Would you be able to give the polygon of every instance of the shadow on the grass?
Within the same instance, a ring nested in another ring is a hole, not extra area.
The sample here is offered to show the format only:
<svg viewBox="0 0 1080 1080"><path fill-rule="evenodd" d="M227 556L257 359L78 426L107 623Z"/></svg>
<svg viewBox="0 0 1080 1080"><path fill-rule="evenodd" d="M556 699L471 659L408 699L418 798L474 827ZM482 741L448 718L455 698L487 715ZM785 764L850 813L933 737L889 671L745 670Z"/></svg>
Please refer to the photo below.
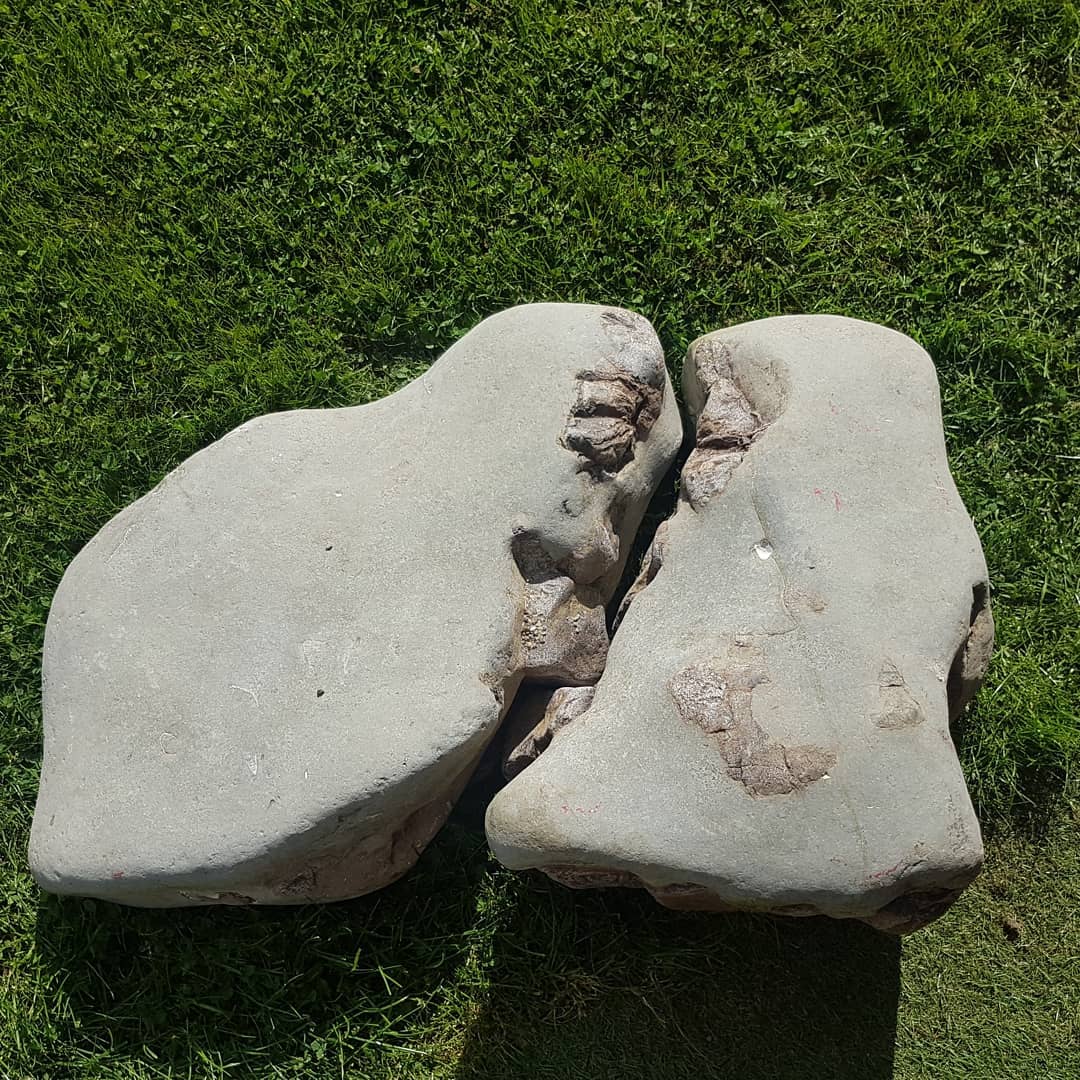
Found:
<svg viewBox="0 0 1080 1080"><path fill-rule="evenodd" d="M36 922L36 949L44 974L57 996L53 1052L66 1068L76 1061L95 1063L94 1075L140 1076L339 1077L339 1057L348 1063L348 1076L425 1075L424 1069L402 1074L390 1067L426 1061L413 1047L432 1005L441 999L471 948L478 893L490 873L482 838L454 828L443 830L411 874L378 893L349 902L298 907L218 907L154 910L130 908L99 901L41 895Z"/></svg>
<svg viewBox="0 0 1080 1080"><path fill-rule="evenodd" d="M666 911L643 894L621 891L575 894L536 875L520 882L512 924L496 941L490 995L470 1031L456 1077L467 1080L495 1077L660 1078L736 1077L740 1080L804 1080L808 1077L879 1080L892 1077L900 976L900 941L857 924L820 919L775 919L763 916L690 914Z"/></svg>
<svg viewBox="0 0 1080 1080"><path fill-rule="evenodd" d="M481 835L454 826L443 831L412 874L378 895L343 904L308 908L141 911L99 902L43 898L38 914L37 950L61 1004L55 1016L57 1055L70 1067L78 1060L129 1075L341 1076L358 1077L452 1075L461 1079L546 1077L738 1077L742 1080L818 1077L875 1080L891 1077L899 981L900 942L856 924L668 912L632 891L571 892L538 876L514 877L491 863Z"/></svg>
<svg viewBox="0 0 1080 1080"><path fill-rule="evenodd" d="M456 1074L459 1080L489 1080L496 1077L661 1078L737 1077L741 1080L835 1077L839 1080L886 1080L892 1076L900 975L900 941L853 922L671 912L633 891L572 892L537 874L512 879L512 911L494 941L489 990L471 1026ZM693 442L689 441L649 505L622 580L609 608L609 625L659 525L675 511L677 475ZM500 783L494 762L489 762L488 781L470 786L454 817L471 829L483 830L483 810Z"/></svg>

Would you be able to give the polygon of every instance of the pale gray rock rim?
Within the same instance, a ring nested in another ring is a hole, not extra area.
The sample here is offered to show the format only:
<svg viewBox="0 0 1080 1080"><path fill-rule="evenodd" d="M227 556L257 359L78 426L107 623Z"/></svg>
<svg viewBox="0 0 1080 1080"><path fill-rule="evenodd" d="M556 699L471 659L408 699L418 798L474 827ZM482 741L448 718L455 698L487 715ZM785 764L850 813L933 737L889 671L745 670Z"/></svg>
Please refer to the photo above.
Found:
<svg viewBox="0 0 1080 1080"><path fill-rule="evenodd" d="M289 412L256 418L184 462L147 495L112 519L75 558L57 590L48 621L43 662L44 766L29 848L32 871L43 888L143 905L325 901L362 894L400 877L439 828L524 677L542 677L566 684L596 682L607 654L603 605L614 589L645 506L681 442L681 424L658 340L645 318L620 309L593 305L541 304L514 308L487 319L446 352L424 375L389 398L354 408Z"/></svg>
<svg viewBox="0 0 1080 1080"><path fill-rule="evenodd" d="M986 569L980 545L948 470L936 376L930 357L910 339L884 327L835 316L789 316L745 324L697 339L684 369L684 397L698 424L696 445L683 472L679 509L661 528L627 601L591 706L493 800L486 818L493 853L511 869L539 868L567 885L641 885L670 907L858 918L890 931L909 932L940 914L981 868L981 839L947 724L979 685L993 644Z"/></svg>

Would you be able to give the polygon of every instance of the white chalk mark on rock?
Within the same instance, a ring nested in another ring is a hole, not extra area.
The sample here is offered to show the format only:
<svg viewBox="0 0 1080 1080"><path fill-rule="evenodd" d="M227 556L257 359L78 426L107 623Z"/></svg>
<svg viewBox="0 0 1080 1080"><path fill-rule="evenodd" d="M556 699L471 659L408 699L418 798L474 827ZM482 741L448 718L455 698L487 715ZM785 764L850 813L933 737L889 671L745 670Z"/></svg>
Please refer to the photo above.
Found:
<svg viewBox="0 0 1080 1080"><path fill-rule="evenodd" d="M249 695L258 709L259 705L259 700L257 692L254 688L245 687L233 684L230 684L229 688Z"/></svg>
<svg viewBox="0 0 1080 1080"><path fill-rule="evenodd" d="M135 527L134 523L126 528L119 541L108 556L105 562L111 562L125 544Z"/></svg>

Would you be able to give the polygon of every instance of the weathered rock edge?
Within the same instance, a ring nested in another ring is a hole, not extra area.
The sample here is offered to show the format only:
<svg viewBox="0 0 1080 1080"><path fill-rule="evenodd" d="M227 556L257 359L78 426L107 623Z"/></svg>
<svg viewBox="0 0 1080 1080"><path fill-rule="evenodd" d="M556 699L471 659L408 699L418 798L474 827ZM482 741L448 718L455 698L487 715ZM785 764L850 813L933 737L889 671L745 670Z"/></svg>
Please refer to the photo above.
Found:
<svg viewBox="0 0 1080 1080"><path fill-rule="evenodd" d="M43 889L147 906L322 902L362 895L389 884L408 870L445 820L523 680L583 686L597 682L609 645L603 616L646 504L681 443L681 425L659 343L647 319L619 308L542 303L514 308L485 320L410 386L370 406L278 414L253 420L182 464L149 494L116 516L77 556L56 593L48 624L43 669L45 754L30 847L31 869ZM341 552L342 570L309 569L309 551L327 562ZM432 558L442 573L429 590L424 583ZM429 505L457 521L425 517ZM230 608L218 597L237 590Z"/></svg>
<svg viewBox="0 0 1080 1080"><path fill-rule="evenodd" d="M743 895L734 901L705 882L672 880L673 868L658 862L649 869L632 869L621 859L604 859L595 841L576 842L568 822L600 819L604 786L597 776L579 787L560 783L559 766L567 774L592 770L596 741L565 739L553 744L552 735L610 723L610 713L593 718L588 707L618 675L622 653L595 690L558 722L554 699L534 731L510 754L508 775L515 775L546 751L559 762L545 770L535 765L497 797L488 812L488 836L495 855L513 869L537 868L568 888L619 887L645 888L665 907L707 911L753 910L787 916L825 915L857 919L892 934L911 933L942 915L981 870L982 850L969 800L965 811L953 804L955 792L944 796L959 838L954 853L937 859L918 844L899 863L868 874L863 888L877 910L857 911L858 903L832 901L777 904ZM781 349L752 375L734 362L738 344L730 345L723 330L691 344L684 373L684 392L690 410L697 420L695 444L682 471L679 506L674 517L661 524L617 615L616 630L634 602L660 574L668 557L672 529L684 515L723 511L723 493L752 446L784 412L789 389ZM786 745L769 736L752 716L753 691L770 678L757 634L735 634L725 658L689 664L672 674L665 687L678 717L707 735L725 763L726 772L753 799L789 797L828 777L845 746ZM985 675L993 647L993 625L984 560L974 537L970 616L946 673L940 669L948 715L936 718L946 747L941 752L954 757L946 726L973 699ZM928 718L895 662L885 656L877 674L878 708L869 719L884 732L913 730ZM826 599L811 589L784 583L780 600L789 625L765 634L787 634L826 610ZM797 321L812 334L820 331L901 337L883 328L835 317L791 317L733 328L733 333ZM947 513L965 513L947 474L934 482ZM759 560L772 558L772 542L765 536L753 547ZM814 489L813 496L833 499L838 514L842 507L840 492ZM852 419L852 429L875 430L864 420ZM930 367L929 360L909 339L903 339ZM563 798L557 814L545 807ZM925 406L938 409L936 394Z"/></svg>

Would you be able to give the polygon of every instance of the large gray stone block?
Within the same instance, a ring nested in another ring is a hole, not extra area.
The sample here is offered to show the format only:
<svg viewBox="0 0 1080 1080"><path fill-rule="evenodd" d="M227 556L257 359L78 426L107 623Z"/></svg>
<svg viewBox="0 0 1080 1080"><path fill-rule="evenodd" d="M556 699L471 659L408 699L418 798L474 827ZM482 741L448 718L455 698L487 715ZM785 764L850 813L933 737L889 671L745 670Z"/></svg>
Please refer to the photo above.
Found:
<svg viewBox="0 0 1080 1080"><path fill-rule="evenodd" d="M903 334L839 316L795 316L750 323L705 336L691 346L684 376L685 399L697 420L696 445L682 473L679 510L660 530L630 595L590 708L560 728L546 750L495 797L486 817L489 840L497 857L510 868L538 868L571 886L640 885L671 907L853 917L899 933L916 928L942 912L981 867L981 838L951 739L948 721L974 692L987 666L993 634L981 546L948 471L935 369L926 353Z"/></svg>
<svg viewBox="0 0 1080 1080"><path fill-rule="evenodd" d="M408 869L445 818L523 677L579 686L597 681L608 650L604 611L646 504L681 442L681 425L658 342L647 320L620 309L548 303L515 308L488 319L455 344L425 375L389 398L362 407L281 413L252 420L180 465L147 495L115 517L81 550L62 580L49 614L44 655L44 766L31 837L31 868L43 888L143 905L324 902L381 888Z"/></svg>

